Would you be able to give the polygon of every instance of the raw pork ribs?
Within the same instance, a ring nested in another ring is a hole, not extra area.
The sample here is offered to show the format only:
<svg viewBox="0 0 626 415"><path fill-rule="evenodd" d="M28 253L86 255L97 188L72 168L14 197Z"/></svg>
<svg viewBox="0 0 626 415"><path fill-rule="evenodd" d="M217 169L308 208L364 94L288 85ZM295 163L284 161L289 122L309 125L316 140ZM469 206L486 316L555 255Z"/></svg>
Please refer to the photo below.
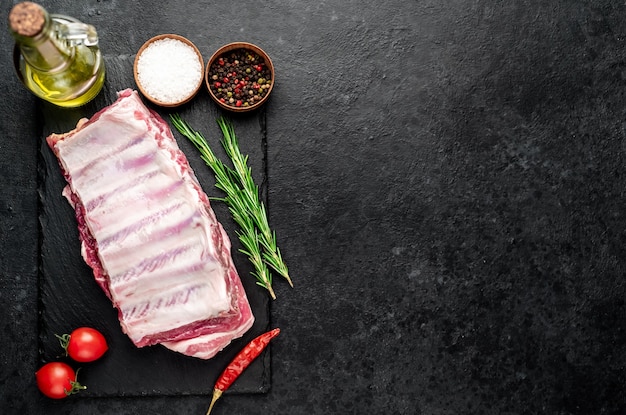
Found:
<svg viewBox="0 0 626 415"><path fill-rule="evenodd" d="M117 309L122 329L137 347L159 344L183 354L204 359L210 359L234 339L241 336L252 326L254 319L247 297L231 258L230 241L216 217L185 156L179 148L168 126L160 116L144 106L136 91L124 90L118 94L118 100L89 119L80 121L76 129L65 134L51 134L46 141L56 156L68 184L63 193L75 210L81 243L81 254L94 273L96 280Z"/></svg>

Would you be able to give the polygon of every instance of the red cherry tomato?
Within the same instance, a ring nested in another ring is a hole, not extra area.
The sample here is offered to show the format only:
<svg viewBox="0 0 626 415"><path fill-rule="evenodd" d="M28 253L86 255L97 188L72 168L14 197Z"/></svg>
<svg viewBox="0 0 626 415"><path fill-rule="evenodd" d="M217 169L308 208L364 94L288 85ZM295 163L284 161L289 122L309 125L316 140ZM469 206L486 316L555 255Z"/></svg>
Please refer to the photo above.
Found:
<svg viewBox="0 0 626 415"><path fill-rule="evenodd" d="M98 330L88 327L81 327L76 329L69 335L58 336L62 346L66 351L66 355L78 362L91 362L100 358L109 349L105 338Z"/></svg>
<svg viewBox="0 0 626 415"><path fill-rule="evenodd" d="M37 385L41 392L48 397L54 399L63 399L71 394L76 393L80 390L86 388L77 382L76 374L70 366L61 362L53 362L43 365L36 373L36 377Z"/></svg>

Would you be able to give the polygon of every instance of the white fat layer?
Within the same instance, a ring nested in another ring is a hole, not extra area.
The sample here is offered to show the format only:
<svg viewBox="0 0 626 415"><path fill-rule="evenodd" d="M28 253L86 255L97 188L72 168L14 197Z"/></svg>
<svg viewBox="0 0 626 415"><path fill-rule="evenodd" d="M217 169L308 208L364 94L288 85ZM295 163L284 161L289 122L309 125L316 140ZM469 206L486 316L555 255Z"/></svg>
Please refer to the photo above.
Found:
<svg viewBox="0 0 626 415"><path fill-rule="evenodd" d="M122 321L126 332L133 341L139 341L147 335L174 329L195 321L202 321L208 315L212 315L214 304L213 289L208 283L197 286L186 284L182 286L172 287L157 293L141 302L127 302L120 308L123 316Z"/></svg>

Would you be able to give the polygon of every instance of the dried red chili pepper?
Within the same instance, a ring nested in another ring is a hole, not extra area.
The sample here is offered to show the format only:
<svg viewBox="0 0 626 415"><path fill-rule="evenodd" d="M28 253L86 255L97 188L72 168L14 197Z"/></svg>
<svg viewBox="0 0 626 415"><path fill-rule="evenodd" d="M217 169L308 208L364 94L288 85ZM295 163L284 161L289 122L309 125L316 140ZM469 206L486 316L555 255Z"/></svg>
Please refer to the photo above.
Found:
<svg viewBox="0 0 626 415"><path fill-rule="evenodd" d="M210 414L215 403L221 396L224 391L226 391L239 376L260 354L267 346L272 338L276 337L280 331L279 327L258 336L249 343L241 350L224 370L217 380L214 386L212 400L206 415Z"/></svg>

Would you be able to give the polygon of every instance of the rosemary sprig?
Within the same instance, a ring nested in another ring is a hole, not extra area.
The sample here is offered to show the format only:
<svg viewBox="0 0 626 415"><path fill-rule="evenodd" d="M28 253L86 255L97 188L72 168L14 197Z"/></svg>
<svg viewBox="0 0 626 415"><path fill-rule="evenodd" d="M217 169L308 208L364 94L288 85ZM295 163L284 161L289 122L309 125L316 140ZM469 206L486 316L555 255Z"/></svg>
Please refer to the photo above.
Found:
<svg viewBox="0 0 626 415"><path fill-rule="evenodd" d="M252 217L259 232L259 241L263 248L263 260L280 275L286 279L292 288L293 286L288 270L276 242L276 234L270 228L264 203L260 200L259 195L258 187L253 180L251 168L247 164L248 157L241 154L233 125L222 117L219 117L217 122L223 134L222 144L227 154L230 158L232 162L241 187L243 198L243 202L247 210Z"/></svg>
<svg viewBox="0 0 626 415"><path fill-rule="evenodd" d="M238 206L239 200L229 200L228 201L231 205L229 209L235 220L242 227L241 231L236 232L243 247L240 251L248 256L255 269L252 273L257 279L257 284L268 290L272 299L276 299L272 286L272 275L262 257L259 247L259 243L258 234L252 222L243 215L241 215L241 206Z"/></svg>
<svg viewBox="0 0 626 415"><path fill-rule="evenodd" d="M241 202L241 192L233 182L233 174L232 169L222 163L215 155L202 135L194 130L176 114L171 114L170 118L174 127L194 144L199 151L202 159L213 170L216 180L215 186L226 193L224 200L227 204L235 222L239 225L240 229L237 234L243 247L240 251L246 255L255 267L253 274L257 280L257 284L267 289L272 299L276 298L272 285L272 276L262 258L262 251L254 224L246 215L247 211Z"/></svg>

